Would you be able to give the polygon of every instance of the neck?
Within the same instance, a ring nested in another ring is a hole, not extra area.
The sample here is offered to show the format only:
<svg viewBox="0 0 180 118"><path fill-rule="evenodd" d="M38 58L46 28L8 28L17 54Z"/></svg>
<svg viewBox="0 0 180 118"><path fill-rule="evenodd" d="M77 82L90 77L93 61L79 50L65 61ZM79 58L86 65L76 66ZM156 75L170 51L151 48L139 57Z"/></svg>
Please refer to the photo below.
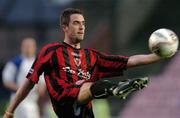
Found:
<svg viewBox="0 0 180 118"><path fill-rule="evenodd" d="M69 40L65 39L64 38L64 42L68 44L77 49L80 49L80 42L76 43L73 42Z"/></svg>
<svg viewBox="0 0 180 118"><path fill-rule="evenodd" d="M32 54L22 54L23 57L28 58L33 58L35 56Z"/></svg>

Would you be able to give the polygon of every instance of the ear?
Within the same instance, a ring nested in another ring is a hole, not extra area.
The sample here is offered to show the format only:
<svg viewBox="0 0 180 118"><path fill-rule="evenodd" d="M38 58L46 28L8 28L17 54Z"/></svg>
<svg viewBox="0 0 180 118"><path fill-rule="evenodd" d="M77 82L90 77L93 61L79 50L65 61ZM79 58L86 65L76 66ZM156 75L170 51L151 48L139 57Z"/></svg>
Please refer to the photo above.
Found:
<svg viewBox="0 0 180 118"><path fill-rule="evenodd" d="M60 26L62 27L62 29L64 32L68 30L68 26L64 25Z"/></svg>

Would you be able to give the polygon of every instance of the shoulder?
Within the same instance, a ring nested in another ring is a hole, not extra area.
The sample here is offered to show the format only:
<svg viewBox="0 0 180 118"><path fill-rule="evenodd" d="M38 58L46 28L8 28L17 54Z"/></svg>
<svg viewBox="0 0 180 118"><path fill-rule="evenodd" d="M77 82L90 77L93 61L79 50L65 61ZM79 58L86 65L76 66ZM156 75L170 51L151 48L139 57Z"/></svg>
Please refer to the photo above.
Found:
<svg viewBox="0 0 180 118"><path fill-rule="evenodd" d="M105 53L104 53L92 48L88 48L89 51L98 56L103 55L105 55Z"/></svg>
<svg viewBox="0 0 180 118"><path fill-rule="evenodd" d="M45 55L46 55L50 52L54 51L59 48L63 46L61 43L57 42L53 43L52 43L44 45L40 51L40 53L38 54Z"/></svg>
<svg viewBox="0 0 180 118"><path fill-rule="evenodd" d="M88 48L84 50L88 50L90 52L94 53L98 52L98 51L92 48Z"/></svg>
<svg viewBox="0 0 180 118"><path fill-rule="evenodd" d="M45 51L49 49L54 49L58 48L62 46L62 43L56 42L54 43L47 44L43 46L42 50L46 50Z"/></svg>

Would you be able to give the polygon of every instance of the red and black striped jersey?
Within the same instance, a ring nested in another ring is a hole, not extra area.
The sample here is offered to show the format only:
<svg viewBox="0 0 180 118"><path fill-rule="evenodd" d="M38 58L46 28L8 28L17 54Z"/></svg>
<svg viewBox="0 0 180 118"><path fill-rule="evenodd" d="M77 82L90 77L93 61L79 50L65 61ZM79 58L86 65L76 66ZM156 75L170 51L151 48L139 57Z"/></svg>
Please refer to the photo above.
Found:
<svg viewBox="0 0 180 118"><path fill-rule="evenodd" d="M97 51L92 49L76 49L69 45L63 42L64 43L54 43L44 46L38 55L34 63L27 76L28 79L37 84L39 80L39 76L43 73L44 73L45 80L48 91L55 111L58 112L57 110L64 110L66 106L62 106L63 102L68 102L72 101L71 98L76 98L82 84L87 81L94 82L101 78L111 77L116 76L120 76L126 68L127 64L128 58L127 56L120 56L108 55ZM61 114L62 118L68 118L69 113L68 112L66 116ZM91 109L91 105L86 105L88 106L86 107L90 106L90 110ZM62 113L65 114L67 113ZM77 117L80 118L82 117Z"/></svg>

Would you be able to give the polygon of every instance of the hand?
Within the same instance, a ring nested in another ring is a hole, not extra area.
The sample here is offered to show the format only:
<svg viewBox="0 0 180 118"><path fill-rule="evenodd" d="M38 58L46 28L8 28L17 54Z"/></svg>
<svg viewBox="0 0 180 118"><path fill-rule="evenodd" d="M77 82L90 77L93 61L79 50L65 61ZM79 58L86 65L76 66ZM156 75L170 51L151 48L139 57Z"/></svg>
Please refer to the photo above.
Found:
<svg viewBox="0 0 180 118"><path fill-rule="evenodd" d="M6 111L3 116L3 118L13 118L14 116L14 114Z"/></svg>

